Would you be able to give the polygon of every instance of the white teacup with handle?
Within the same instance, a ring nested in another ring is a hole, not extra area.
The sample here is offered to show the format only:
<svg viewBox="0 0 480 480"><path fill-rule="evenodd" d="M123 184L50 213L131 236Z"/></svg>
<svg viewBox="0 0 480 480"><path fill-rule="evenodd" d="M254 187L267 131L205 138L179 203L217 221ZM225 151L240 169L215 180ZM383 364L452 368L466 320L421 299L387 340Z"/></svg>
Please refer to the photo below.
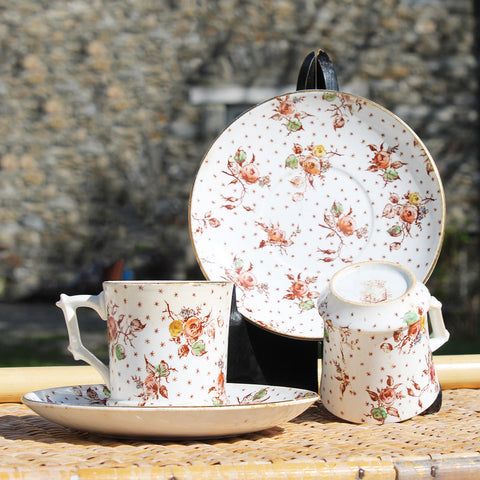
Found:
<svg viewBox="0 0 480 480"><path fill-rule="evenodd" d="M97 369L102 376L110 395L106 405L113 406L220 405L225 402L225 384L227 363L228 333L233 284L229 282L190 281L108 281L103 283L103 291L98 295L80 295L70 296L62 294L57 306L63 310L70 340L69 348L75 359L85 361ZM105 365L82 344L76 311L80 307L93 308L107 324L108 330L109 366Z"/></svg>

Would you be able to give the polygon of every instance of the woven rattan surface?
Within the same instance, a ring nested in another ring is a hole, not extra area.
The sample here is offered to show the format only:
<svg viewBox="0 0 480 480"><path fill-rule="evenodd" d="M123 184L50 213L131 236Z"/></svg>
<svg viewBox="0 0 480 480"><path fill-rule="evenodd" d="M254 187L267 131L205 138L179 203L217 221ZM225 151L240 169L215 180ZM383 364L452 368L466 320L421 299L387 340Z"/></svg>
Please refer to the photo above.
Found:
<svg viewBox="0 0 480 480"><path fill-rule="evenodd" d="M457 468L463 463L480 471L480 390L459 389L444 391L443 407L439 413L416 417L403 423L379 425L354 425L340 421L327 412L319 402L299 417L291 421L258 433L218 440L173 442L114 439L68 429L49 422L21 404L0 404L0 479L67 478L157 478L257 478L258 469L267 469L261 474L265 478L280 478L278 469L282 469L285 479L291 468L301 469L305 478L327 478L327 466L351 468L352 478L366 472L383 472L378 478L399 478L399 465L427 465L431 469L449 462ZM249 476L253 466L256 473Z"/></svg>

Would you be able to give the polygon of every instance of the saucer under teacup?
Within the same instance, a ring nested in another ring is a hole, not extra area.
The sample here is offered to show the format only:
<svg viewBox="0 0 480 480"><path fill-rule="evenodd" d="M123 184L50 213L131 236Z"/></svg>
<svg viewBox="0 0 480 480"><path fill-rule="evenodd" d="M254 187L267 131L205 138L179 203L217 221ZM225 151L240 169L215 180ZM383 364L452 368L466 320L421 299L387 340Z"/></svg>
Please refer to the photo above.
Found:
<svg viewBox="0 0 480 480"><path fill-rule="evenodd" d="M227 383L226 390L228 400L224 405L200 406L157 406L145 407L107 406L108 391L104 385L85 385L53 388L28 393L23 396L22 402L41 416L55 423L77 430L81 430L108 436L125 437L166 438L209 438L238 435L267 429L288 421L298 416L319 398L318 394L307 390L285 387Z"/></svg>

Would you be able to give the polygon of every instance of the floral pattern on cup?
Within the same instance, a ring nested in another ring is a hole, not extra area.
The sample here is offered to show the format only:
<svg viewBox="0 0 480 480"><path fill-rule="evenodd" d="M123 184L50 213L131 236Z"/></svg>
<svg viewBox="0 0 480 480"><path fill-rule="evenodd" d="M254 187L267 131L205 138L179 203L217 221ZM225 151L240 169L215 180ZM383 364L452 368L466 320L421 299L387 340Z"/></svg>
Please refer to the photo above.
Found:
<svg viewBox="0 0 480 480"><path fill-rule="evenodd" d="M429 359L430 367L423 371L424 374L430 375L430 382L428 382L422 387L412 378L407 378L405 384L401 383L395 383L394 378L388 374L385 381L386 387L380 388L376 387L375 391L367 389L369 395L372 402L370 411L366 416L375 420L383 425L390 417L396 420L400 420L401 418L398 408L405 397L412 397L417 399L417 403L420 413L428 406L423 404L422 399L422 393L431 389L434 385L434 392L438 393L439 389L433 364L433 360Z"/></svg>
<svg viewBox="0 0 480 480"><path fill-rule="evenodd" d="M386 352L390 352L396 349L399 349L406 352L410 352L421 339L422 335L426 335L426 320L421 309L416 312L409 311L403 315L402 320L408 328L404 328L396 330L393 333L392 342L384 342L380 347Z"/></svg>
<svg viewBox="0 0 480 480"><path fill-rule="evenodd" d="M232 282L184 281L134 281L107 281L103 283L104 290L98 295L78 295L70 297L63 293L58 304L64 313L70 340L70 350L77 360L84 360L98 370L111 392L106 404L110 406L198 405L221 405L225 400L225 387L228 341L228 329L233 287ZM105 365L83 346L79 335L78 322L75 311L79 307L90 307L107 320L109 343L109 365Z"/></svg>
<svg viewBox="0 0 480 480"><path fill-rule="evenodd" d="M144 323L138 318L129 319L125 313L119 313L119 309L120 307L112 302L111 301L108 309L110 313L108 317L108 330L110 350L110 354L111 356L115 355L118 360L124 360L126 357L126 350L125 346L128 344L132 348L134 339L137 338L139 332L145 328L146 324L144 321Z"/></svg>
<svg viewBox="0 0 480 480"><path fill-rule="evenodd" d="M170 340L179 345L178 354L179 358L192 354L196 356L201 356L207 353L207 349L206 344L202 337L204 335L214 338L215 331L211 323L216 322L218 326L222 326L224 321L221 317L214 319L211 313L206 314L202 313L200 307L194 308L183 307L177 314L170 309L168 302L165 302L167 308L162 312L167 314L171 321L168 328L171 336Z"/></svg>
<svg viewBox="0 0 480 480"><path fill-rule="evenodd" d="M424 284L418 282L412 272L403 266L391 262L369 261L346 266L334 275L328 287L319 298L318 311L324 322L325 328L322 363L321 398L326 408L339 417L355 423L381 423L403 421L422 412L435 401L440 388L433 364L432 352L448 340L449 335L444 325L440 302L431 296ZM430 335L427 326L427 313L432 329Z"/></svg>
<svg viewBox="0 0 480 480"><path fill-rule="evenodd" d="M392 376L388 375L386 381L386 387L379 389L377 386L376 391L366 390L370 397L373 403L372 408L369 415L374 419L383 424L389 415L400 419L400 414L395 406L396 402L400 400L404 397L400 389L403 385L401 383L395 384Z"/></svg>
<svg viewBox="0 0 480 480"><path fill-rule="evenodd" d="M346 419L360 423L373 421L380 423L400 421L410 417L412 411L419 413L429 406L440 390L431 355L424 356L428 335L409 328L393 332L391 340L396 337L399 343L387 342L379 343L372 334L370 357L377 359L371 370L364 370L364 363L359 359L360 365L355 365L351 358L360 358L359 352L365 350L365 345L362 340L366 335L344 327L334 327L330 320L326 320L325 347L339 353L330 360L331 366L326 365L323 372L322 396L328 409L340 416L347 415ZM354 413L342 413L346 405L365 401L365 408L358 407L358 412L365 411L360 418ZM414 366L424 366L415 373L404 377L405 366L410 363ZM369 377L374 384L367 386L362 394L358 387ZM338 398L336 407L331 403L335 397L335 382L338 390ZM391 374L381 375L381 372L393 372L398 370L398 380ZM331 392L327 395L325 389L327 383ZM327 376L331 379L326 383Z"/></svg>
<svg viewBox="0 0 480 480"><path fill-rule="evenodd" d="M144 406L150 400L157 400L161 397L168 399L168 389L166 384L171 373L178 371L174 368L170 367L166 361L162 360L157 365L153 365L144 355L145 365L145 369L147 374L143 381L139 375L134 375L131 378L139 392L136 396L143 400L138 406Z"/></svg>

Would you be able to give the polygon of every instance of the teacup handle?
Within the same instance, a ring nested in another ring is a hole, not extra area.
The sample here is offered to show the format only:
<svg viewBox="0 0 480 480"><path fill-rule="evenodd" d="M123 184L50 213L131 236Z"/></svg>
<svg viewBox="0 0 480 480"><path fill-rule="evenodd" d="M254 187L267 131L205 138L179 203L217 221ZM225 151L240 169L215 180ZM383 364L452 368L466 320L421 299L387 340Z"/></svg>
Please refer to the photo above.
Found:
<svg viewBox="0 0 480 480"><path fill-rule="evenodd" d="M104 293L102 292L98 295L83 295L69 296L65 294L61 294L60 300L55 304L63 310L69 338L69 344L68 349L72 354L75 360L83 360L95 368L101 375L106 385L110 390L110 376L108 367L87 349L83 344L81 339L77 316L76 309L80 307L84 307L91 308L96 311L103 320L107 321L107 315L104 297Z"/></svg>
<svg viewBox="0 0 480 480"><path fill-rule="evenodd" d="M432 352L436 350L441 346L448 341L450 335L446 328L444 324L443 316L441 311L442 305L436 298L432 296L430 300L430 309L428 313L432 330L429 343Z"/></svg>

